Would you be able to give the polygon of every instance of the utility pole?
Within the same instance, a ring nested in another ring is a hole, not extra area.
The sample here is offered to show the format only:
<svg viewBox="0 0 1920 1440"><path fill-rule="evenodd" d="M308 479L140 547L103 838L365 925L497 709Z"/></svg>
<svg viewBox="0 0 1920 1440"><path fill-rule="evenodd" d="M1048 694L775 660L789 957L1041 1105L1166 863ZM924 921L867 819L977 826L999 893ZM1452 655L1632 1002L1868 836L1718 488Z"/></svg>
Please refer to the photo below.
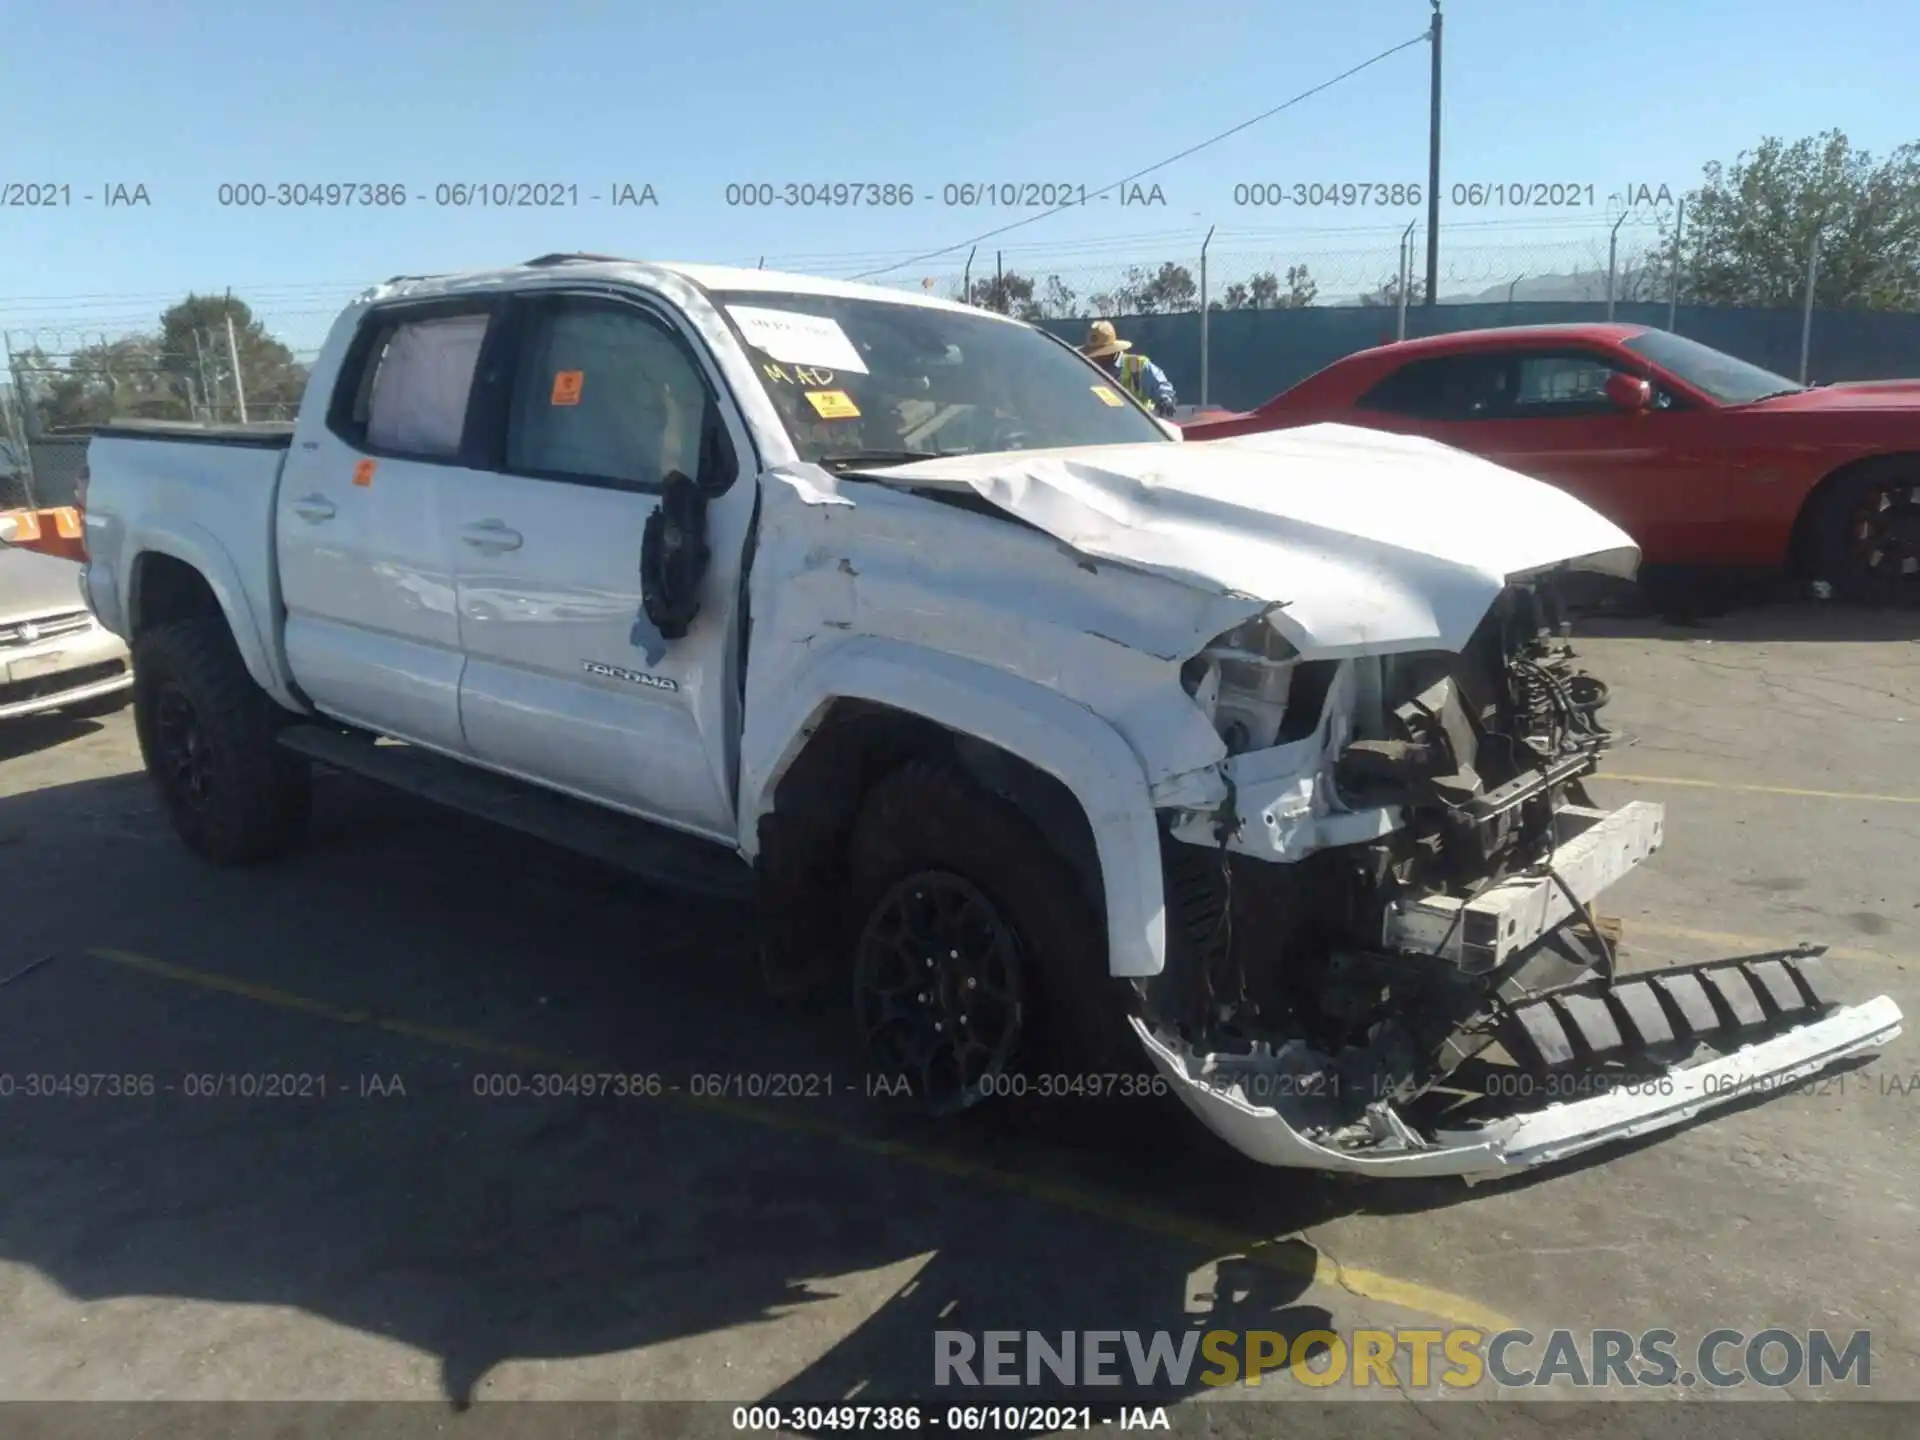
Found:
<svg viewBox="0 0 1920 1440"><path fill-rule="evenodd" d="M225 319L227 342L236 400L240 423L244 425L248 422L248 412L231 311L229 310Z"/></svg>
<svg viewBox="0 0 1920 1440"><path fill-rule="evenodd" d="M230 287L226 294L225 325L229 356L240 423L248 424L248 413L233 322L231 292Z"/></svg>
<svg viewBox="0 0 1920 1440"><path fill-rule="evenodd" d="M1431 0L1433 15L1430 32L1431 56L1430 100L1430 145L1429 152L1426 287L1425 305L1431 306L1437 304L1439 230L1442 19L1440 0Z"/></svg>
<svg viewBox="0 0 1920 1440"><path fill-rule="evenodd" d="M1807 383L1809 366L1810 344L1821 243L1821 232L1816 228L1812 236L1809 253L1801 335L1798 379L1802 385Z"/></svg>
<svg viewBox="0 0 1920 1440"><path fill-rule="evenodd" d="M205 331L197 327L193 333L196 365L199 374L201 395L208 407L211 418L217 422L218 416L217 401L214 390L210 383L206 362L204 337Z"/></svg>
<svg viewBox="0 0 1920 1440"><path fill-rule="evenodd" d="M1204 409L1208 403L1210 375L1208 257L1208 249L1216 226L1210 226L1200 250L1199 298L1200 302L1200 385L1199 398L1200 406Z"/></svg>
<svg viewBox="0 0 1920 1440"><path fill-rule="evenodd" d="M1682 234L1684 225L1685 201L1684 197L1678 201L1670 267L1670 278L1667 328L1669 332L1676 332L1677 303L1680 286L1680 271L1682 260Z"/></svg>

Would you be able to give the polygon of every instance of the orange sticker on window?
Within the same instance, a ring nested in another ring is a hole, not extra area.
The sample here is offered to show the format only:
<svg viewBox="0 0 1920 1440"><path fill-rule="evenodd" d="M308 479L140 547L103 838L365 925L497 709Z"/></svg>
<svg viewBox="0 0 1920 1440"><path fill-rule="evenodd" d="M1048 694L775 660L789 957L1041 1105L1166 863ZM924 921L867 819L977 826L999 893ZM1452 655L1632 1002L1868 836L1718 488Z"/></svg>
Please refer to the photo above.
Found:
<svg viewBox="0 0 1920 1440"><path fill-rule="evenodd" d="M584 372L577 370L556 372L551 392L550 403L555 406L572 406L580 403L584 380Z"/></svg>
<svg viewBox="0 0 1920 1440"><path fill-rule="evenodd" d="M818 414L824 419L847 418L857 418L861 413L851 398L843 391L804 391L806 398Z"/></svg>
<svg viewBox="0 0 1920 1440"><path fill-rule="evenodd" d="M371 459L362 459L357 464L353 473L352 482L355 486L366 487L371 485L377 463Z"/></svg>
<svg viewBox="0 0 1920 1440"><path fill-rule="evenodd" d="M1119 394L1110 387L1103 385L1096 385L1091 387L1092 393L1104 403L1112 407L1123 407L1125 402Z"/></svg>

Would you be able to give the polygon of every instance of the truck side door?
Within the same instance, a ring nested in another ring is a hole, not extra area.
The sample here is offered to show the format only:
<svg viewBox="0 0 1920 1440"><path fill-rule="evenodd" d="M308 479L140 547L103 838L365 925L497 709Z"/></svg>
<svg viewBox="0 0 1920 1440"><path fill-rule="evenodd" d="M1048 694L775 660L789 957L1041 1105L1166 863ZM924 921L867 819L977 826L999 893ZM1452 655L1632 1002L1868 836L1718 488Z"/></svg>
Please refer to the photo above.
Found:
<svg viewBox="0 0 1920 1440"><path fill-rule="evenodd" d="M276 526L279 581L286 614L284 644L291 673L321 712L381 733L461 754L464 750L457 687L464 660L455 602L452 541L445 511L448 485L471 473L468 419L476 362L501 305L492 297L370 307L347 350L333 396L313 396L313 414L303 414L278 492Z"/></svg>
<svg viewBox="0 0 1920 1440"><path fill-rule="evenodd" d="M466 662L460 690L461 721L475 758L496 769L729 843L734 835L734 748L739 716L740 578L756 494L747 432L710 358L670 306L634 292L541 291L515 296L508 321L483 366L494 419L493 462L486 471L463 473L451 489L458 611ZM706 539L712 555L689 633L665 642L643 612L640 567L643 533L668 473L677 470L710 484Z"/></svg>

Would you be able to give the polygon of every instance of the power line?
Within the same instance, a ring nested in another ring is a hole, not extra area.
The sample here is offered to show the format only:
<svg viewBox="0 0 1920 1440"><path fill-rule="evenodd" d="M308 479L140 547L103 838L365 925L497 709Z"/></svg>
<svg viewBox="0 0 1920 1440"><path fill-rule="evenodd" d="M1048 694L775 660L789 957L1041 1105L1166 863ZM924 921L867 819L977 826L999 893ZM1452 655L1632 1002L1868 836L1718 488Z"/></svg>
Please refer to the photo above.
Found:
<svg viewBox="0 0 1920 1440"><path fill-rule="evenodd" d="M1290 108L1399 52L1429 39L1429 32L1423 30L1419 35L1392 47L1266 111L1119 180L1090 193L1090 198L1101 197L1125 185L1194 154ZM914 256L893 265L855 275L850 279L863 279L925 260L932 259L1042 220L1084 202L1063 204L931 252Z"/></svg>

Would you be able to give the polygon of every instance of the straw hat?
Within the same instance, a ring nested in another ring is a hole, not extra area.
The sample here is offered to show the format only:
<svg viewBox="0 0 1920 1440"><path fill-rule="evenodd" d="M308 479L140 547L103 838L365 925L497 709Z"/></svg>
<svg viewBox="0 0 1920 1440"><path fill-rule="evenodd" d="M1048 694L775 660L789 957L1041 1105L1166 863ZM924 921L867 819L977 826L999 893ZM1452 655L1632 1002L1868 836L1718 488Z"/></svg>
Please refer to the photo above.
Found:
<svg viewBox="0 0 1920 1440"><path fill-rule="evenodd" d="M1113 324L1106 320L1097 320L1090 328L1086 340L1080 348L1083 355L1089 358L1101 358L1131 349L1131 342L1118 338Z"/></svg>

